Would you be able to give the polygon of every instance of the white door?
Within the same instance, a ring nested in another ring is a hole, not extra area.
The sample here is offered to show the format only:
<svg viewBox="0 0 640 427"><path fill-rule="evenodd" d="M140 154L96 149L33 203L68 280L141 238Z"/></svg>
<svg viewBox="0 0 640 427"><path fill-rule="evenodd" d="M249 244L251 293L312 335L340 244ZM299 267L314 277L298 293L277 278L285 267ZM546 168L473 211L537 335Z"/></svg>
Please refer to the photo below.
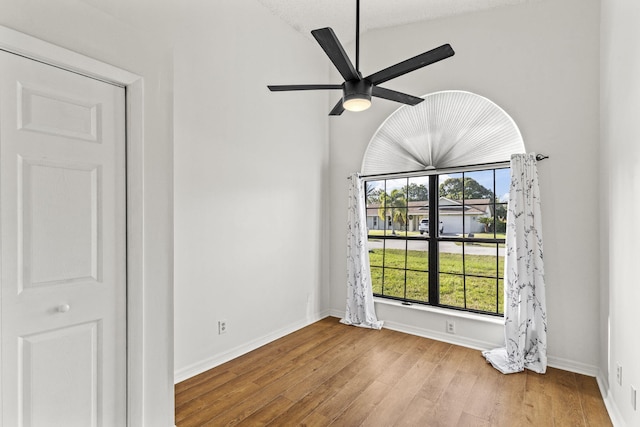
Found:
<svg viewBox="0 0 640 427"><path fill-rule="evenodd" d="M125 106L124 89L0 50L0 285L1 335L0 346L2 419L4 427L23 426L100 426L126 426L126 293Z"/></svg>

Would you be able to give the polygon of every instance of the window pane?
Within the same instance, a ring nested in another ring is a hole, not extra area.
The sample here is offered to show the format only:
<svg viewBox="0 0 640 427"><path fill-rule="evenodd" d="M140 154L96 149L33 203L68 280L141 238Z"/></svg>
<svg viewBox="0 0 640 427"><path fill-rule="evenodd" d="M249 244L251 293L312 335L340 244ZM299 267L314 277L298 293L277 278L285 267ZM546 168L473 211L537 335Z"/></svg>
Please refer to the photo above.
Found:
<svg viewBox="0 0 640 427"><path fill-rule="evenodd" d="M440 284L440 304L464 308L464 280L463 276L448 274L439 274Z"/></svg>
<svg viewBox="0 0 640 427"><path fill-rule="evenodd" d="M498 262L497 251L497 244L493 243L472 243L468 242L464 244L465 246L465 274L470 275L493 277L497 277Z"/></svg>
<svg viewBox="0 0 640 427"><path fill-rule="evenodd" d="M416 236L419 234L423 235L428 232L428 216L429 212L428 208L429 204L428 198L429 176L423 177L408 178L407 196L408 206L408 214L407 229L410 236Z"/></svg>
<svg viewBox="0 0 640 427"><path fill-rule="evenodd" d="M378 195L379 207L378 215L384 219L386 230L386 235L403 235L407 225L407 179L402 179L387 180L383 191Z"/></svg>
<svg viewBox="0 0 640 427"><path fill-rule="evenodd" d="M448 175L439 175L439 201L438 212L440 224L439 228L445 235L462 235L464 230L463 225L463 210L462 185L463 173L459 173Z"/></svg>
<svg viewBox="0 0 640 427"><path fill-rule="evenodd" d="M424 240L419 240L415 241L408 241L407 244L408 248L407 257L407 263L406 268L409 270L413 270L428 271L429 254L428 249L428 241Z"/></svg>
<svg viewBox="0 0 640 427"><path fill-rule="evenodd" d="M404 269L406 265L406 250L404 249L406 245L406 240L385 240L384 263L384 267L387 267Z"/></svg>
<svg viewBox="0 0 640 427"><path fill-rule="evenodd" d="M496 186L495 191L497 204L495 213L496 221L496 238L505 239L507 209L510 187L510 168L505 168L495 170L495 178Z"/></svg>
<svg viewBox="0 0 640 427"><path fill-rule="evenodd" d="M395 235L405 237L407 236L407 231L409 223L408 212L408 207L404 207L402 208L397 208L393 210L394 214L394 225ZM406 201L404 202L406 206Z"/></svg>
<svg viewBox="0 0 640 427"><path fill-rule="evenodd" d="M405 270L394 269L390 268L384 268L383 295L399 297L401 298L404 296Z"/></svg>
<svg viewBox="0 0 640 427"><path fill-rule="evenodd" d="M498 277L503 279L504 275L504 271L505 253L504 244L500 244L499 254L498 259L499 264L498 267Z"/></svg>
<svg viewBox="0 0 640 427"><path fill-rule="evenodd" d="M369 235L382 235L384 231L384 221L378 215L378 208L376 207L372 208L370 207L366 209L367 219L367 227Z"/></svg>
<svg viewBox="0 0 640 427"><path fill-rule="evenodd" d="M375 267L371 267L371 274L373 294L382 294L382 281L383 269L381 268Z"/></svg>
<svg viewBox="0 0 640 427"><path fill-rule="evenodd" d="M472 309L493 312L496 310L497 298L497 279L489 278L481 278L469 276L466 277L467 303L467 308Z"/></svg>
<svg viewBox="0 0 640 427"><path fill-rule="evenodd" d="M495 219L496 239L506 239L506 220L507 216L508 204L506 203L496 203L495 208Z"/></svg>
<svg viewBox="0 0 640 427"><path fill-rule="evenodd" d="M421 201L428 205L428 200L429 176L424 176L422 177L412 177L408 179L408 189L407 193L409 201Z"/></svg>
<svg viewBox="0 0 640 427"><path fill-rule="evenodd" d="M469 172L464 174L464 202L465 230L469 237L486 238L494 238L493 212L494 196L494 177L493 170L485 170L481 171Z"/></svg>
<svg viewBox="0 0 640 427"><path fill-rule="evenodd" d="M508 202L508 198L510 187L510 168L505 168L503 169L497 169L495 172L496 186L495 193L498 200L505 203Z"/></svg>
<svg viewBox="0 0 640 427"><path fill-rule="evenodd" d="M429 282L428 273L422 272L407 271L406 282L407 282L406 286L407 296L408 299L419 301L428 302L428 286Z"/></svg>
<svg viewBox="0 0 640 427"><path fill-rule="evenodd" d="M462 243L458 242L439 242L439 272L464 274L464 267L462 253Z"/></svg>
<svg viewBox="0 0 640 427"><path fill-rule="evenodd" d="M378 181L365 181L366 201L367 207L376 208L380 207L380 196L385 190L385 180L380 180Z"/></svg>
<svg viewBox="0 0 640 427"><path fill-rule="evenodd" d="M371 239L371 237L368 241L368 249L370 264L371 267L383 267L383 258L384 252L383 248L384 242L380 239Z"/></svg>

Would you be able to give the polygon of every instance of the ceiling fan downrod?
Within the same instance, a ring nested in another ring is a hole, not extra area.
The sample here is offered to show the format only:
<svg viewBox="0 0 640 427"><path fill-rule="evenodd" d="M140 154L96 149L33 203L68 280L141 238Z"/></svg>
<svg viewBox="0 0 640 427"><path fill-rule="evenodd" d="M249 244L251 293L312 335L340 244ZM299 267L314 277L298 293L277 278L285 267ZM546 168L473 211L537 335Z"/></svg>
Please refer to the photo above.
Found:
<svg viewBox="0 0 640 427"><path fill-rule="evenodd" d="M356 0L356 32L355 45L356 55L355 53L356 59L356 69L360 75L359 60L359 39L360 29L359 31L360 23L360 0Z"/></svg>

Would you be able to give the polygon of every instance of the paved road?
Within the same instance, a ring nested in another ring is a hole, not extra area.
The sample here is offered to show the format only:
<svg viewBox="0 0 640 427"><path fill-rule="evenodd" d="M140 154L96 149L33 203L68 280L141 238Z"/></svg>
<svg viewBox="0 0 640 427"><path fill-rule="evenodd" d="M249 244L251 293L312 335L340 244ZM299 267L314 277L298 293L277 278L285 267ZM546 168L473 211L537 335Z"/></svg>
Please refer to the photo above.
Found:
<svg viewBox="0 0 640 427"><path fill-rule="evenodd" d="M495 248L470 244L465 245L465 254L495 256ZM458 254L462 254L462 245L458 245L454 242L440 242L440 251L442 252ZM410 240L407 246L409 250L419 250L428 251L428 242L425 240ZM386 248L393 249L405 249L405 241L400 239L396 240L387 239L386 242ZM383 249L383 240L377 240L369 241L369 249ZM499 248L498 252L500 256L504 256L504 248Z"/></svg>

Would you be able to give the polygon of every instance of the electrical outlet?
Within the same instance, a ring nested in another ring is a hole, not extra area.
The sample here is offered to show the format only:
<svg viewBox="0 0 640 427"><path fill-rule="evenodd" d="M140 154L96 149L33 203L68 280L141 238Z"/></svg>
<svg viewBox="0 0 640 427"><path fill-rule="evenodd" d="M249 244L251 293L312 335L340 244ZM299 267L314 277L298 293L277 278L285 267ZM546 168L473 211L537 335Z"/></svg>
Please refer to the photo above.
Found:
<svg viewBox="0 0 640 427"><path fill-rule="evenodd" d="M450 334L454 334L456 333L455 328L455 322L453 321L447 320L446 323L446 332Z"/></svg>
<svg viewBox="0 0 640 427"><path fill-rule="evenodd" d="M616 365L616 381L621 387L622 383L622 367L620 363L618 362Z"/></svg>
<svg viewBox="0 0 640 427"><path fill-rule="evenodd" d="M637 409L637 392L636 388L632 385L631 388L631 404L634 411Z"/></svg>
<svg viewBox="0 0 640 427"><path fill-rule="evenodd" d="M218 323L218 333L219 335L224 334L227 332L227 321L225 320L219 320Z"/></svg>

